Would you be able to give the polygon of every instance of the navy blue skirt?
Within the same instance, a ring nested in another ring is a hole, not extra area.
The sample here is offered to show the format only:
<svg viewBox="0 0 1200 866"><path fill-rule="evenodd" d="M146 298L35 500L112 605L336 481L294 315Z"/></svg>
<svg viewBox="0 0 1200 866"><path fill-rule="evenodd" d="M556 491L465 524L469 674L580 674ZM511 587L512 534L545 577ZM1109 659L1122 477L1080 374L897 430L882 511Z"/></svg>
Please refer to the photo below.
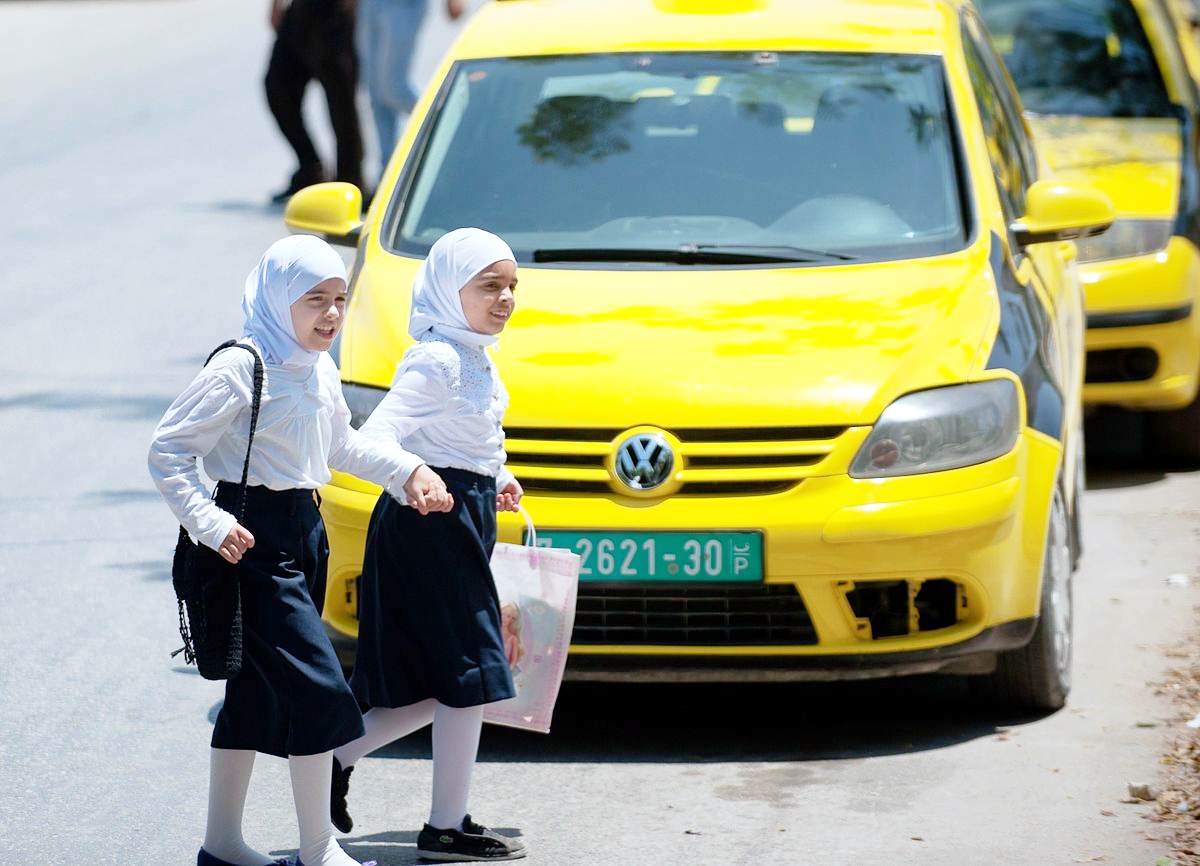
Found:
<svg viewBox="0 0 1200 866"><path fill-rule="evenodd" d="M455 500L453 511L424 515L384 494L379 498L369 523L360 588L357 656L350 684L364 707L403 707L431 697L450 707L470 707L514 697L515 690L503 646L498 599L489 563L496 536L496 490L493 478L462 470L438 468Z"/></svg>
<svg viewBox="0 0 1200 866"><path fill-rule="evenodd" d="M241 562L243 621L243 664L240 673L226 682L225 700L216 720L212 741L214 748L251 750L280 757L321 754L362 736L362 717L319 615L324 599L328 557L327 535L312 490L272 491L263 487L249 487L244 524L256 540ZM237 485L220 484L215 501L233 514L238 513Z"/></svg>

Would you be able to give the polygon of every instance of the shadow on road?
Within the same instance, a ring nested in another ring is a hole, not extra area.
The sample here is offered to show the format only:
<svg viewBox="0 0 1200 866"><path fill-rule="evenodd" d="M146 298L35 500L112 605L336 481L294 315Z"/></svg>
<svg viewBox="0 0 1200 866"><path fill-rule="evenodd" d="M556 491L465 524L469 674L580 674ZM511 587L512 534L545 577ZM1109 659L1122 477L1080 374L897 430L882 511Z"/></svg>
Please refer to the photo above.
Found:
<svg viewBox="0 0 1200 866"><path fill-rule="evenodd" d="M1177 464L1154 453L1147 434L1147 417L1145 413L1132 412L1113 407L1104 407L1091 413L1085 422L1085 450L1087 457L1087 490L1115 489L1142 486L1160 481L1170 472L1196 470L1195 466Z"/></svg>
<svg viewBox="0 0 1200 866"><path fill-rule="evenodd" d="M871 682L815 684L620 684L564 683L548 735L487 724L478 757L481 762L640 762L689 763L740 760L791 762L859 758L941 748L955 743L994 735L1009 725L1027 723L1040 717L993 709L971 700L963 677L917 677ZM374 757L408 759L430 757L429 733L427 729L375 752Z"/></svg>

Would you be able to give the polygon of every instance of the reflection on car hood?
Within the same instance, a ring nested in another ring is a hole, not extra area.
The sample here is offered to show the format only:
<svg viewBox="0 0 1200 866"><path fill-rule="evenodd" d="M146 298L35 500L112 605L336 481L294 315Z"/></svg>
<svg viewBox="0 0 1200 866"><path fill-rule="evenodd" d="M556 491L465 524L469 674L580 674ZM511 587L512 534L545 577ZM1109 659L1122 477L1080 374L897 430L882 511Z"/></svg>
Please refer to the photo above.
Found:
<svg viewBox="0 0 1200 866"><path fill-rule="evenodd" d="M1177 120L1158 118L1104 118L1032 116L1028 119L1038 148L1057 176L1065 182L1094 186L1108 194L1119 214L1127 216L1159 217L1173 215L1178 197L1181 153L1180 126Z"/></svg>
<svg viewBox="0 0 1200 866"><path fill-rule="evenodd" d="M839 425L871 424L885 406L905 391L967 380L986 363L996 327L995 296L986 271L986 252L977 247L965 255L914 262L817 268L610 270L521 267L516 311L494 356L511 399L506 421L509 426L622 427L648 423L667 427ZM346 380L386 386L404 345L408 308L407 293L367 291L359 285L343 342L342 371ZM380 255L388 266L374 272L376 286L410 285L415 261Z"/></svg>

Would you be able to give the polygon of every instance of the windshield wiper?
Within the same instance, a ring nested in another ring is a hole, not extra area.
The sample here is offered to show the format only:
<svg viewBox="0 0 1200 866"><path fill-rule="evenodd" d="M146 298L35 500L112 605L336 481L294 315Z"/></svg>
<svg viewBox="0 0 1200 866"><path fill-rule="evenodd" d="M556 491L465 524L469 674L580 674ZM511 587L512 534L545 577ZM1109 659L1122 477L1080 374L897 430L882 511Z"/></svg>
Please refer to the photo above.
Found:
<svg viewBox="0 0 1200 866"><path fill-rule="evenodd" d="M855 257L838 252L789 246L769 245L684 244L672 249L630 248L558 248L538 249L533 252L533 261L538 263L557 262L655 262L685 264L748 264L837 261L850 261Z"/></svg>

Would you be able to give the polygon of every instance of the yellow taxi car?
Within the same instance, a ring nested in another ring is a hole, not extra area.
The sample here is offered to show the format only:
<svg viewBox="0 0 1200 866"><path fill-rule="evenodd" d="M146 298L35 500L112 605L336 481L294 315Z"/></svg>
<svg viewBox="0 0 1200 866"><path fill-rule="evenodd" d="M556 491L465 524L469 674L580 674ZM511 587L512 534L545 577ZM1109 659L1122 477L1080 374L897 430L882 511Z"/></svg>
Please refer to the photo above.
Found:
<svg viewBox="0 0 1200 866"><path fill-rule="evenodd" d="M1079 543L1084 314L1073 240L1104 230L1114 215L1105 195L1051 178L1030 144L1017 95L973 8L955 0L548 0L502 0L480 7L444 60L414 113L365 220L355 188L327 183L300 191L285 210L289 227L358 246L346 323L336 350L347 397L360 420L381 400L404 348L411 280L435 238L457 226L481 226L507 239L520 261L518 304L495 358L510 395L505 446L541 544L578 550L583 563L568 680L830 680L937 672L973 675L983 694L1030 707L1061 707L1071 683L1071 581ZM352 644L365 528L379 489L340 474L322 493L332 550L325 618L338 643ZM519 541L524 521L505 513L500 538Z"/></svg>
<svg viewBox="0 0 1200 866"><path fill-rule="evenodd" d="M1200 57L1186 6L1177 0L978 0L977 4L1018 87L1038 146L1060 178L1106 191L1119 215L1111 230L1078 246L1088 316L1085 403L1091 406L1114 405L1145 413L1150 446L1162 458L1200 464L1200 157L1197 150L1198 100L1196 78L1200 73Z"/></svg>

